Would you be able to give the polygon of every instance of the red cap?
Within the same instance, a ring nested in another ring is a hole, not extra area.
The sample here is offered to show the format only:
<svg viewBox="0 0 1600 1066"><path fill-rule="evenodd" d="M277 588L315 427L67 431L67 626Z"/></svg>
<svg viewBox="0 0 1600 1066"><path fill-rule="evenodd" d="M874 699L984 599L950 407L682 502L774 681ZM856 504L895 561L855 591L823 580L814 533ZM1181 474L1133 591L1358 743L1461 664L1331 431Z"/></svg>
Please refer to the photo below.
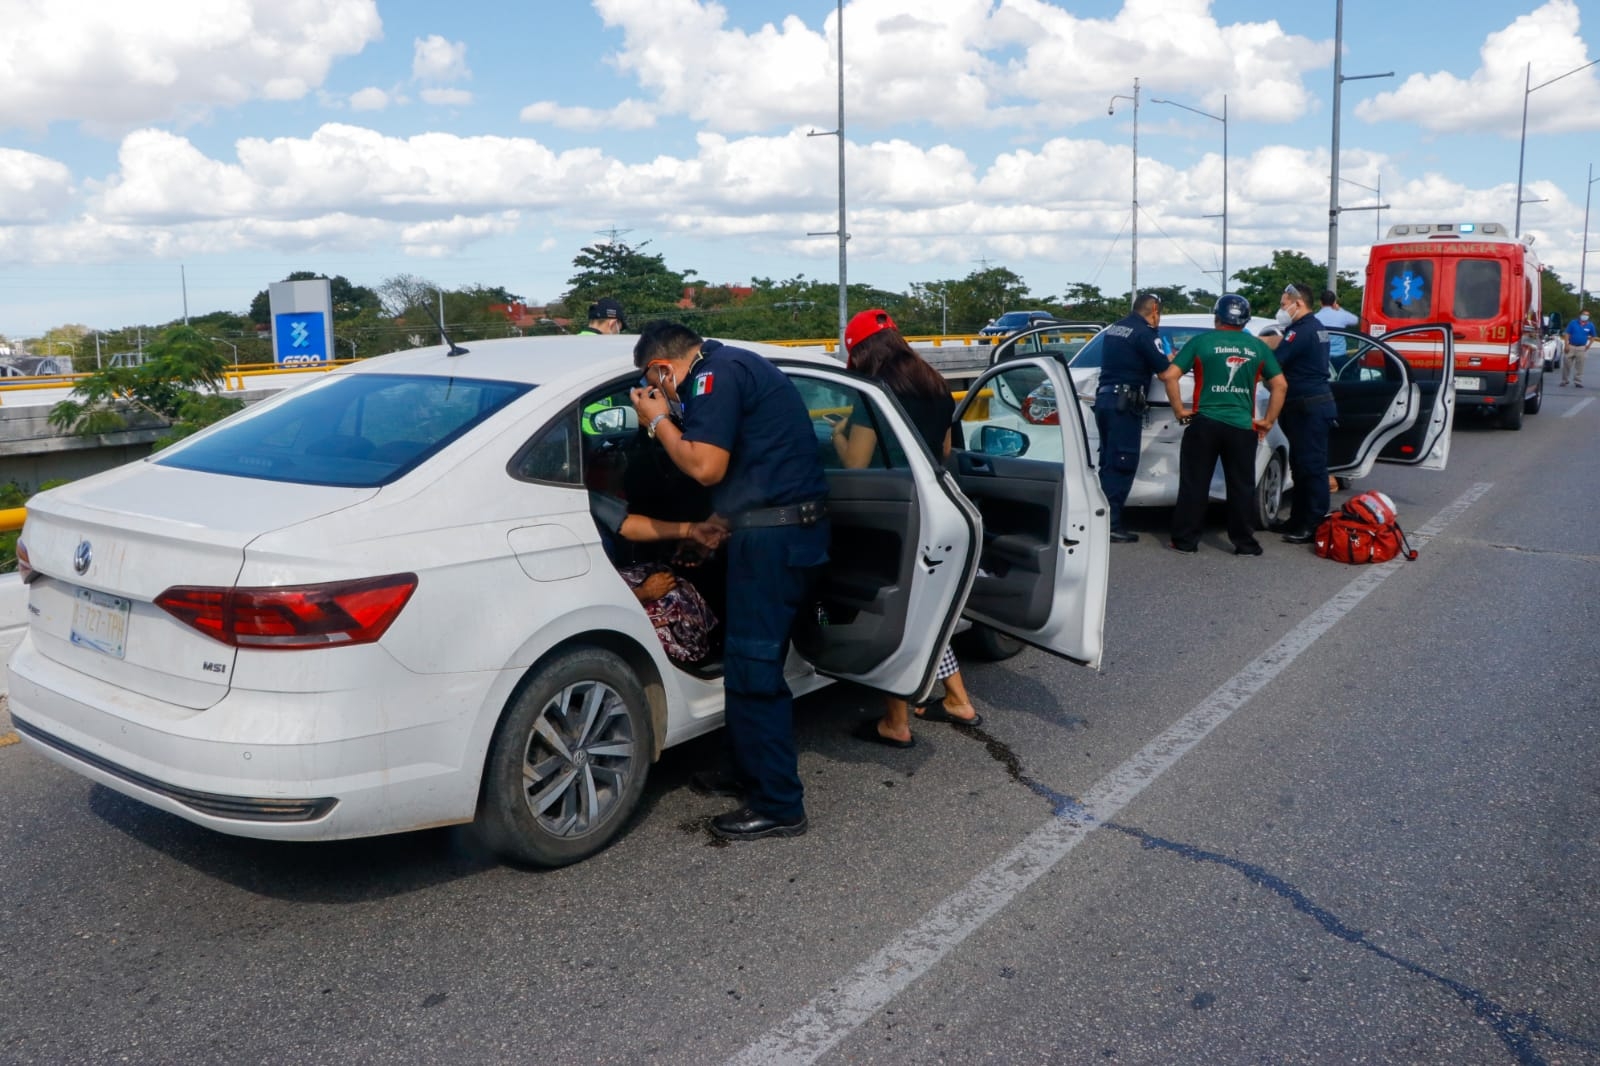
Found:
<svg viewBox="0 0 1600 1066"><path fill-rule="evenodd" d="M849 320L845 332L845 343L847 351L854 348L862 341L881 330L898 328L887 312L881 309L869 309L858 313Z"/></svg>

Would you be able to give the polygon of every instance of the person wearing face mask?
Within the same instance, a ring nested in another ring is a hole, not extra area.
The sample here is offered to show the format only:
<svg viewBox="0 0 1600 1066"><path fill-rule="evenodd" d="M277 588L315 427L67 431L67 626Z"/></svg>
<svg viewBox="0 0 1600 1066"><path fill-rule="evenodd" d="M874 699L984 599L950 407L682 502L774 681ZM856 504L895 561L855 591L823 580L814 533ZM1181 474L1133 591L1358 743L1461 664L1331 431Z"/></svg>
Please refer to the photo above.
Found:
<svg viewBox="0 0 1600 1066"><path fill-rule="evenodd" d="M1569 322L1566 331L1561 386L1569 384L1569 372L1576 388L1584 388L1581 379L1587 352L1594 344L1596 333L1589 311L1583 309L1577 319Z"/></svg>
<svg viewBox="0 0 1600 1066"><path fill-rule="evenodd" d="M792 724L792 696L783 673L791 632L799 611L809 600L828 556L827 483L818 455L810 413L793 382L767 360L750 351L703 338L682 324L666 321L647 324L634 348L634 361L648 381L630 394L640 420L676 467L710 489L717 516L729 531L724 667L725 729L735 773L719 790L743 795L744 806L712 819L712 833L733 841L804 834L807 823ZM672 400L683 403L682 428L670 419Z"/></svg>
<svg viewBox="0 0 1600 1066"><path fill-rule="evenodd" d="M1280 423L1289 441L1293 485L1289 520L1270 527L1291 545L1312 542L1315 529L1329 510L1330 495L1328 469L1329 435L1338 414L1329 383L1330 346L1326 330L1313 313L1313 290L1297 282L1285 288L1276 320L1283 333L1274 353L1288 385Z"/></svg>
<svg viewBox="0 0 1600 1066"><path fill-rule="evenodd" d="M1163 372L1170 362L1161 349L1158 328L1161 314L1161 300L1154 294L1146 293L1135 299L1132 312L1100 333L1103 354L1100 375L1093 406L1100 440L1099 477L1110 508L1111 527L1110 540L1114 543L1137 542L1138 535L1125 529L1123 511L1138 468L1147 391L1152 377Z"/></svg>

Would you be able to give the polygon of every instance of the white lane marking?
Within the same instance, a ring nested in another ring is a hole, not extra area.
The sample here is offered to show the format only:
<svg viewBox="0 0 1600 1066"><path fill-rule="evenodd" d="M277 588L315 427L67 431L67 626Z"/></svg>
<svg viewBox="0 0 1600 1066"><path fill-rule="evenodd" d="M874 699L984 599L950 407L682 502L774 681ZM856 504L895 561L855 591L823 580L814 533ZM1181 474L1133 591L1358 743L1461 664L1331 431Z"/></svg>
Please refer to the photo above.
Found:
<svg viewBox="0 0 1600 1066"><path fill-rule="evenodd" d="M1561 415L1562 418L1571 418L1596 401L1591 397L1582 400Z"/></svg>
<svg viewBox="0 0 1600 1066"><path fill-rule="evenodd" d="M1278 642L1083 795L1078 809L1049 820L870 958L728 1061L735 1066L811 1064L856 1030L1061 861L1100 824L1112 818L1272 680L1391 575L1407 565L1399 560L1364 570ZM1476 483L1412 535L1418 547L1434 537L1492 488L1492 483Z"/></svg>

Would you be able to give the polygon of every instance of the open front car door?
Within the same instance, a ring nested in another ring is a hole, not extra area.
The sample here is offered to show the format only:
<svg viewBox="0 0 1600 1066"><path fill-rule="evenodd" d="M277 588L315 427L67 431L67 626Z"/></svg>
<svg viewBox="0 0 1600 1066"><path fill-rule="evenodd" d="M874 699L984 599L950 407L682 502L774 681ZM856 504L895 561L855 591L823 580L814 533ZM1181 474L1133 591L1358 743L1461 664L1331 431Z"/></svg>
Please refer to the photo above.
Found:
<svg viewBox="0 0 1600 1066"><path fill-rule="evenodd" d="M780 362L810 410L819 457L829 483L830 557L812 610L802 611L794 633L794 648L822 674L857 682L915 703L926 701L934 686L937 662L959 622L960 610L976 573L981 524L977 510L956 487L953 478L937 463L892 394L862 377L809 364ZM851 435L870 434L872 446L864 466L848 468L834 441L836 423L848 418Z"/></svg>
<svg viewBox="0 0 1600 1066"><path fill-rule="evenodd" d="M971 387L957 410L950 465L962 492L982 514L982 545L979 568L964 610L968 619L1080 663L1098 667L1101 661L1107 586L1110 520L1107 502L1088 460L1087 435L1069 369L1060 358L1051 355L1001 362Z"/></svg>
<svg viewBox="0 0 1600 1066"><path fill-rule="evenodd" d="M1329 438L1329 472L1354 479L1366 476L1377 461L1443 469L1447 461L1455 400L1453 339L1448 325L1426 324L1387 334L1382 340L1346 330L1329 329L1333 350L1330 362L1331 390L1338 408L1337 423ZM1397 340L1407 354L1396 349Z"/></svg>

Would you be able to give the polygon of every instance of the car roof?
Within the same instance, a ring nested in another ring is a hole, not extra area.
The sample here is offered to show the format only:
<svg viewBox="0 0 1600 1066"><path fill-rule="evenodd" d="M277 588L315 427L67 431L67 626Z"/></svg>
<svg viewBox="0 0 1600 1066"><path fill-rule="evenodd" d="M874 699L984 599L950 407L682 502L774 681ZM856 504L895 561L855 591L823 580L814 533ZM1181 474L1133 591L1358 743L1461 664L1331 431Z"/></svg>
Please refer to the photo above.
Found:
<svg viewBox="0 0 1600 1066"><path fill-rule="evenodd" d="M1214 326L1214 316L1209 313L1176 313L1162 315L1160 324L1164 327L1198 327L1210 328ZM1258 334L1263 327L1276 324L1273 319L1252 315L1247 327L1251 333Z"/></svg>
<svg viewBox="0 0 1600 1066"><path fill-rule="evenodd" d="M457 342L464 353L452 357L444 345L405 350L361 360L341 369L351 373L405 374L507 381L544 386L569 378L584 380L622 374L633 368L633 349L638 337L629 335L557 335L503 338ZM726 342L772 359L804 362L839 369L843 362L815 348L803 349L755 342L733 341Z"/></svg>

